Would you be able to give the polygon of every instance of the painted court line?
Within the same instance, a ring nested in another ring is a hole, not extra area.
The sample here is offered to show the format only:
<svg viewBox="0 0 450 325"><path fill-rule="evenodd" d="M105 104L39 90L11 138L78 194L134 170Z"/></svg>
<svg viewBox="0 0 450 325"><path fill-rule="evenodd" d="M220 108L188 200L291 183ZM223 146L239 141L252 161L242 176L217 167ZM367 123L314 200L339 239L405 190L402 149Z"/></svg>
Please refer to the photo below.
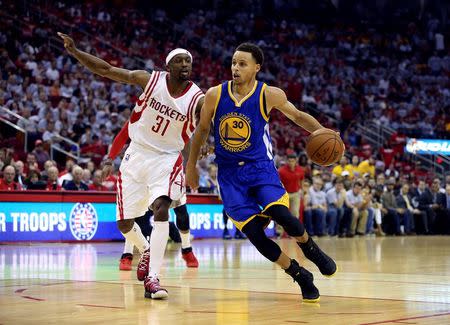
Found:
<svg viewBox="0 0 450 325"><path fill-rule="evenodd" d="M430 318L442 316L450 315L450 312L447 312L443 313L427 315L412 317L403 318L397 319L387 320L374 322L368 323L361 323L358 325L373 325L378 324L395 323L400 321L417 319Z"/></svg>
<svg viewBox="0 0 450 325"><path fill-rule="evenodd" d="M87 304L76 304L77 306L88 307L104 308L113 309L125 309L125 307L109 306L103 305Z"/></svg>

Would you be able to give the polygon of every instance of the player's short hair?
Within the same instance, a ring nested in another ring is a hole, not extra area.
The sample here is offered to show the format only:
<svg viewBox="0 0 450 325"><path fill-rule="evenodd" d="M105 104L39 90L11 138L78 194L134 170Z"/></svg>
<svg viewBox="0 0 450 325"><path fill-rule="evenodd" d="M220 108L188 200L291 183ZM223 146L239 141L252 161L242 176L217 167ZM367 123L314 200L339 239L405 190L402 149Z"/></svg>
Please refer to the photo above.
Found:
<svg viewBox="0 0 450 325"><path fill-rule="evenodd" d="M236 51L241 51L251 53L257 64L263 65L264 59L264 55L262 49L258 46L252 43L250 43L246 42L239 45L236 49Z"/></svg>

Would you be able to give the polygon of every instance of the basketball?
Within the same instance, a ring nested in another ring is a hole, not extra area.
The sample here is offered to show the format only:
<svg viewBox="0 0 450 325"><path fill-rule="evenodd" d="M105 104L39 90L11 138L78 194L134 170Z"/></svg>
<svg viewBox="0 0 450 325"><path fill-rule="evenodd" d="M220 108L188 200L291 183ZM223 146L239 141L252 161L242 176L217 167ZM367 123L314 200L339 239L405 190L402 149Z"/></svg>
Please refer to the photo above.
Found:
<svg viewBox="0 0 450 325"><path fill-rule="evenodd" d="M306 144L306 152L309 158L315 163L319 165L326 166L332 165L340 160L344 152L344 144L342 140L338 134L334 131L326 128L322 128L312 133L309 137Z"/></svg>

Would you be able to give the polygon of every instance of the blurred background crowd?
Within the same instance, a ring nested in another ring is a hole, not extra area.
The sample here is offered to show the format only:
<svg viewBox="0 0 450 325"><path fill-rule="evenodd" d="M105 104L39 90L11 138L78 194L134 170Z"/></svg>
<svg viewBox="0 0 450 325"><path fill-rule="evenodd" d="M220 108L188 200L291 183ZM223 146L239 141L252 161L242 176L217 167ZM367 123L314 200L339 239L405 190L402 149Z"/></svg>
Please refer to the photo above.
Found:
<svg viewBox="0 0 450 325"><path fill-rule="evenodd" d="M241 41L253 41L263 48L267 60L257 78L285 90L289 99L300 109L310 112L325 126L339 130L346 144L347 152L338 165L327 168L312 164L303 151L307 133L276 112L271 116L271 132L276 156L275 161L285 186L290 194L294 214L302 217L310 234L349 236L371 234L450 233L450 170L433 168L404 151L407 137L450 139L450 91L449 2L436 0L398 1L238 1L210 1L174 2L170 7L162 1L136 2L143 10L132 9L122 0L113 7L108 6L106 1L66 2L0 0L0 190L74 190L115 191L115 174L101 182L101 163L114 137L129 117L141 89L112 82L94 75L75 62L63 49L55 31L71 34L79 48L101 57L114 65L132 69L164 69L164 58L173 47L187 47L194 55L192 79L204 90L230 78L229 66L234 49ZM214 156L199 162L201 172L200 193L218 194ZM366 131L381 129L390 131L373 141ZM240 10L233 10L233 5L239 5ZM120 164L120 157L115 161L116 167Z"/></svg>

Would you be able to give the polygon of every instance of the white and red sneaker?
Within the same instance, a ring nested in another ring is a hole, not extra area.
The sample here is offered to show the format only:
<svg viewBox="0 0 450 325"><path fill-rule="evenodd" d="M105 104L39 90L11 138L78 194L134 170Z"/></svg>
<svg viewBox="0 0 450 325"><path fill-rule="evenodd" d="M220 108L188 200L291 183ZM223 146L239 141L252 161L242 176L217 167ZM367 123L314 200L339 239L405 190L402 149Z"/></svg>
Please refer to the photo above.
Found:
<svg viewBox="0 0 450 325"><path fill-rule="evenodd" d="M139 262L137 266L137 279L140 281L144 281L144 280L148 274L149 270L150 256L150 249L149 247L141 256Z"/></svg>
<svg viewBox="0 0 450 325"><path fill-rule="evenodd" d="M159 278L155 278L147 276L144 281L145 295L146 298L157 299L164 299L168 298L168 291L160 286Z"/></svg>

